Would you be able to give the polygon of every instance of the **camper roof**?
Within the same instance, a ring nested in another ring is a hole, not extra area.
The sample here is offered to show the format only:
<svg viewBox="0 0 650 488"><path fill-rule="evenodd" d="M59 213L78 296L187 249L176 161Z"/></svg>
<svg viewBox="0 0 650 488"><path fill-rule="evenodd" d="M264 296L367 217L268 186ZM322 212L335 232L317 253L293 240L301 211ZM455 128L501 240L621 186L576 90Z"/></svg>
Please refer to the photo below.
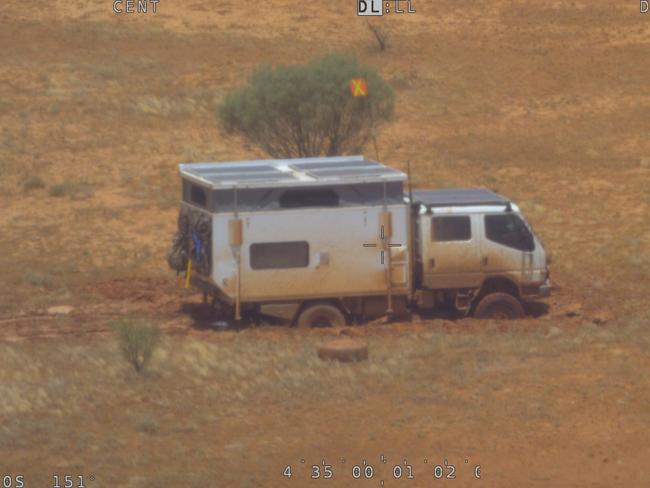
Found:
<svg viewBox="0 0 650 488"><path fill-rule="evenodd" d="M367 160L362 156L344 156L340 157L328 157L293 159L258 160L235 162L212 162L180 164L179 167L182 177L214 189L231 188L257 188L281 186L288 187L358 183L370 183L402 181L406 180L406 174L372 160Z"/></svg>

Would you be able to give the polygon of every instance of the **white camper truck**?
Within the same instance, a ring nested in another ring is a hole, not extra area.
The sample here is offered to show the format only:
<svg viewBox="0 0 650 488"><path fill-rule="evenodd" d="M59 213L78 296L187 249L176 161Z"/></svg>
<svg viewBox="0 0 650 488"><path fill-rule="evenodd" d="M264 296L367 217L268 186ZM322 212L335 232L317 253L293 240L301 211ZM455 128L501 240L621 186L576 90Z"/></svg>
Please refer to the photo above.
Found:
<svg viewBox="0 0 650 488"><path fill-rule="evenodd" d="M213 163L180 164L183 194L178 233L169 260L172 267L187 274L188 282L211 295L224 312L238 319L244 314L262 314L283 318L298 326L332 325L403 312L413 306L432 308L449 301L460 311L483 317L515 318L523 314L522 300L547 296L550 291L544 248L513 202L487 190L420 190L411 195L403 189L407 176L402 172L359 156Z"/></svg>

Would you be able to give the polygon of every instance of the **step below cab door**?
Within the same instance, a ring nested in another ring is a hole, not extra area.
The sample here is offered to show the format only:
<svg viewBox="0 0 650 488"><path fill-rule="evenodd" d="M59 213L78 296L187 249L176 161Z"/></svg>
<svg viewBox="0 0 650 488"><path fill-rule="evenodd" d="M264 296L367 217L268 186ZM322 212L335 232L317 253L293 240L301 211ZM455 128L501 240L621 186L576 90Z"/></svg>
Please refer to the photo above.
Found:
<svg viewBox="0 0 650 488"><path fill-rule="evenodd" d="M479 216L468 214L434 214L422 216L421 235L423 264L423 285L428 288L435 289L447 289L472 288L480 286L482 279L480 259Z"/></svg>

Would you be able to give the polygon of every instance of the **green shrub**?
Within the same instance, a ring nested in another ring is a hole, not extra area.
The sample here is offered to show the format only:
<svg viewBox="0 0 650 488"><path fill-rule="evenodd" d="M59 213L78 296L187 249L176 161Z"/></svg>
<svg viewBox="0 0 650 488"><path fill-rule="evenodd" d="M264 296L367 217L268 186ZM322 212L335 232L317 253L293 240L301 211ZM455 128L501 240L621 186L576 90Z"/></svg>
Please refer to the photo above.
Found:
<svg viewBox="0 0 650 488"><path fill-rule="evenodd" d="M150 434L155 434L158 430L158 425L156 421L149 415L145 415L137 424L137 430L140 432Z"/></svg>
<svg viewBox="0 0 650 488"><path fill-rule="evenodd" d="M394 94L392 88L371 68L359 64L353 55L332 54L312 61L304 65L262 66L255 71L247 85L238 89L226 96L218 108L217 117L226 132L240 135L275 158L347 154L360 151L375 133L378 125L391 118L394 111ZM350 81L356 78L365 78L368 86L368 96L353 97L350 91Z"/></svg>
<svg viewBox="0 0 650 488"><path fill-rule="evenodd" d="M25 274L24 278L27 283L33 286L42 288L50 285L51 281L50 277L44 274L29 271Z"/></svg>
<svg viewBox="0 0 650 488"><path fill-rule="evenodd" d="M23 182L23 190L28 191L36 189L41 189L45 187L45 183L43 181L39 176L32 176Z"/></svg>
<svg viewBox="0 0 650 488"><path fill-rule="evenodd" d="M64 197L77 198L90 197L94 192L90 184L71 181L66 179L61 183L51 186L49 192L50 196L55 197Z"/></svg>
<svg viewBox="0 0 650 488"><path fill-rule="evenodd" d="M118 335L120 348L126 360L134 367L135 371L139 373L144 371L160 341L161 333L158 327L139 321L128 319L124 319L115 323L115 329Z"/></svg>

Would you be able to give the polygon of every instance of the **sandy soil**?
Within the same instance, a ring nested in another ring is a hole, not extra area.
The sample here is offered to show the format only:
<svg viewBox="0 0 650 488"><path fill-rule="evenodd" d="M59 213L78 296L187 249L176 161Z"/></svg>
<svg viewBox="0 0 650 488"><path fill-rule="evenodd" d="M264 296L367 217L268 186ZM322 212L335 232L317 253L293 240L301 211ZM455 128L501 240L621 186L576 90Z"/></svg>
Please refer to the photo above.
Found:
<svg viewBox="0 0 650 488"><path fill-rule="evenodd" d="M95 473L98 486L309 486L307 467L326 459L341 474L363 459L377 463L382 452L392 462L407 457L419 474L446 458L460 466L455 486L470 486L469 468L479 461L491 486L644 486L649 479L648 294L650 290L650 94L649 89L650 17L639 14L636 2L542 1L531 5L509 0L482 2L471 8L454 0L416 1L417 14L381 18L392 32L388 50L382 54L350 2L246 1L160 2L158 15L113 15L110 2L51 1L45 4L5 0L0 7L0 324L3 359L0 363L0 474L22 473L42 484L53 473ZM227 137L217 127L213 107L228 90L244 81L258 63L289 63L337 50L354 50L362 61L375 66L397 91L397 113L378 138L380 159L403 169L410 160L417 186L485 186L517 200L553 255L552 277L556 289L548 311L514 324L429 319L411 324L373 325L352 330L371 342L370 361L348 368L328 368L313 360L316 344L338 331L297 332L274 326L219 333L204 326L196 293L182 291L163 260L175 227L179 185L175 166L179 161L230 160L264 156L240 140ZM135 378L118 356L109 323L123 315L146 316L170 333L147 378ZM379 480L357 481L337 476L337 486L379 486ZM69 316L48 316L47 307L65 304L76 308ZM297 475L289 482L280 475L286 463L293 463Z"/></svg>

